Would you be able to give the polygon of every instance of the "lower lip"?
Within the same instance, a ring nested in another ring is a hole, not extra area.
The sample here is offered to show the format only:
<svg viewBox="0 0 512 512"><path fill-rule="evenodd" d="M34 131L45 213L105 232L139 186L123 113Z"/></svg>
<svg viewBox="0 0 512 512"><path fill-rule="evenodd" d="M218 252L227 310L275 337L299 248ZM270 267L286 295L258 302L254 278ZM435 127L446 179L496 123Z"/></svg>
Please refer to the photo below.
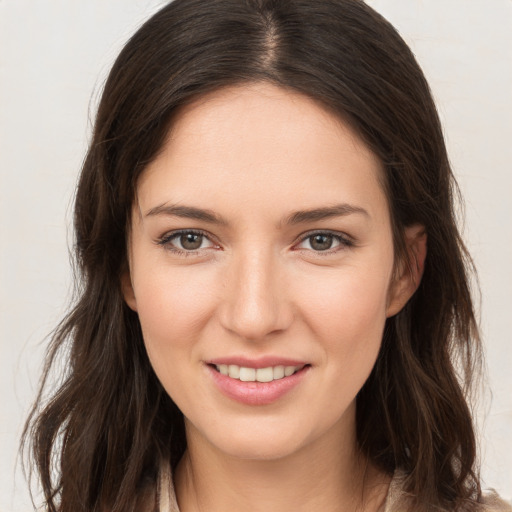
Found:
<svg viewBox="0 0 512 512"><path fill-rule="evenodd" d="M207 365L214 382L223 394L232 399L238 402L249 405L265 405L270 404L278 400L289 392L301 382L308 372L311 367L308 365L290 376L264 383L258 382L246 382L231 378L222 374L211 366Z"/></svg>

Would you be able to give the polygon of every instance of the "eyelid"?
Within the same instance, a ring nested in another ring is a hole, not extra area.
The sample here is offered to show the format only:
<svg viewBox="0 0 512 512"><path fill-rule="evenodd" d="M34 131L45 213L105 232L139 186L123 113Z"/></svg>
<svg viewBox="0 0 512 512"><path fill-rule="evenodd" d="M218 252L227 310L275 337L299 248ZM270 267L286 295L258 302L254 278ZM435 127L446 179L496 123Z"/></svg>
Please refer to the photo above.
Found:
<svg viewBox="0 0 512 512"><path fill-rule="evenodd" d="M326 235L331 236L337 240L340 245L332 249L328 249L323 251L316 251L312 249L294 249L297 250L307 251L310 253L321 256L333 254L356 245L355 240L350 236L342 232L325 229L318 229L301 234L297 242L294 243L293 248L310 238L316 235Z"/></svg>
<svg viewBox="0 0 512 512"><path fill-rule="evenodd" d="M215 241L213 236L209 233L201 229L188 228L186 229L178 229L167 232L158 238L155 242L167 250L177 254L192 255L196 255L203 251L207 248L192 250L181 249L177 247L172 246L170 242L173 239L184 234L193 234L202 236L209 240L212 246L208 248L219 248L219 244Z"/></svg>

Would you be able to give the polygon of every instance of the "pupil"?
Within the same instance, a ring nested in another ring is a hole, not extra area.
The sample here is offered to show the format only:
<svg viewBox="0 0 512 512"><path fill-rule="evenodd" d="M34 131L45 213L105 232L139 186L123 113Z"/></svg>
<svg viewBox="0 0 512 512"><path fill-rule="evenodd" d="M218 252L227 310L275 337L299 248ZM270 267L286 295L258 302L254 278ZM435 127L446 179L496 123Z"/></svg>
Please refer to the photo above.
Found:
<svg viewBox="0 0 512 512"><path fill-rule="evenodd" d="M330 248L332 244L332 238L334 238L330 235L315 235L312 239L311 245L313 249L321 251L326 250Z"/></svg>
<svg viewBox="0 0 512 512"><path fill-rule="evenodd" d="M195 250L200 248L202 240L202 235L192 233L189 233L181 235L180 240L182 247L188 250Z"/></svg>

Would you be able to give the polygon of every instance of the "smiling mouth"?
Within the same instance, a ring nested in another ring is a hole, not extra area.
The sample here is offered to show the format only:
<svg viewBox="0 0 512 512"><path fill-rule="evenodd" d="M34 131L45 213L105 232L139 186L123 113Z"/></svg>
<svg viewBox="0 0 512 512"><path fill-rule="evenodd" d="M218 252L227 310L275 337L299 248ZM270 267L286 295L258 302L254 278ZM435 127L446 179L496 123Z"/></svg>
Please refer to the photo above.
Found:
<svg viewBox="0 0 512 512"><path fill-rule="evenodd" d="M226 364L211 364L210 366L212 367L221 374L236 380L244 382L258 382L265 383L291 376L309 365L291 366L278 365L261 368L253 368L235 365L233 364L228 365Z"/></svg>

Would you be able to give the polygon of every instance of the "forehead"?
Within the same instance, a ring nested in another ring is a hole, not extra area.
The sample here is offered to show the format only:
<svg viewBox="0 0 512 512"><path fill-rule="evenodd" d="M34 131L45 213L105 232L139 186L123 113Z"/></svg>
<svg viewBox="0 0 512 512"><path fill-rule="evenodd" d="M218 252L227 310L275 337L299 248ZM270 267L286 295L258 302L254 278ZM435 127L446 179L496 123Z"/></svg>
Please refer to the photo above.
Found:
<svg viewBox="0 0 512 512"><path fill-rule="evenodd" d="M249 141L253 143L260 142L269 149L278 145L294 145L304 148L304 143L321 144L338 143L341 137L363 156L374 159L378 167L379 163L376 157L341 117L335 114L319 101L292 89L281 87L265 82L256 82L225 87L201 96L190 103L181 106L175 111L167 142L173 141L182 144L188 141L191 146L199 137L205 144L210 138L215 138L215 144L222 142L234 149L238 145ZM222 140L222 134L227 135L226 139ZM233 130L237 130L234 138Z"/></svg>
<svg viewBox="0 0 512 512"><path fill-rule="evenodd" d="M247 202L260 209L268 206L268 213L278 206L290 203L290 209L340 203L349 198L365 203L365 207L385 208L386 201L381 184L382 170L378 159L348 125L318 102L304 95L266 83L259 83L225 88L201 97L177 111L163 149L142 175L138 191L139 199L148 206L169 201L198 201L213 207L221 205L226 208L231 204Z"/></svg>

